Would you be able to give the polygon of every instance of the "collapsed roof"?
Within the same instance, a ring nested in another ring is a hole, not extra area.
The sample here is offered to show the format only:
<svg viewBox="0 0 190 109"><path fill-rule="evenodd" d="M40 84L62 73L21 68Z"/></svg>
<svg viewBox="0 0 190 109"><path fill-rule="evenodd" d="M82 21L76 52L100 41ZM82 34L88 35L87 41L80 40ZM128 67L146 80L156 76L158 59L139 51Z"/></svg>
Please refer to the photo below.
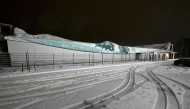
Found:
<svg viewBox="0 0 190 109"><path fill-rule="evenodd" d="M100 43L90 43L75 41L70 40L47 34L31 35L27 33L23 30L18 28L14 28L14 32L15 36L8 36L4 39L10 40L21 41L25 42L29 42L43 45L55 47L69 49L74 50L87 52L102 53L120 53L124 54L133 53L140 53L159 52L170 52L169 48L171 44L171 43L158 44L148 45L138 46L134 47L128 46L121 46L112 42L108 41L107 41Z"/></svg>

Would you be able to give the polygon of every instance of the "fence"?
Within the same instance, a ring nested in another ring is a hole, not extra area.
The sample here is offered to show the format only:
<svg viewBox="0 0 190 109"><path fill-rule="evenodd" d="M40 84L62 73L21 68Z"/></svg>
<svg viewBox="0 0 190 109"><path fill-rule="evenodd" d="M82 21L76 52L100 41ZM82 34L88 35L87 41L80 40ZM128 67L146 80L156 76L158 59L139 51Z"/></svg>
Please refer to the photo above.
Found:
<svg viewBox="0 0 190 109"><path fill-rule="evenodd" d="M13 71L18 70L22 71L25 69L30 70L31 67L35 69L39 66L44 66L51 65L53 69L55 65L65 64L66 65L71 65L73 66L77 64L92 66L98 64L108 64L121 63L125 63L131 61L151 61L164 60L164 58L160 58L160 57L156 55L144 54L111 54L91 53L81 53L79 54L75 53L71 53L53 54L35 53L37 54L27 53L10 53L12 54L6 53L0 53L0 70L4 69L15 70Z"/></svg>

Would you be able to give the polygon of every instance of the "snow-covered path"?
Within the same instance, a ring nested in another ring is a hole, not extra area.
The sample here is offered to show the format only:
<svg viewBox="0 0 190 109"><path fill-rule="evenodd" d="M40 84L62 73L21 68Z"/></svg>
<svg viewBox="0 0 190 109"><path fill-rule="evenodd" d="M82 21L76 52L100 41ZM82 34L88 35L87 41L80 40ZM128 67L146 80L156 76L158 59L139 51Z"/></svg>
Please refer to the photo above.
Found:
<svg viewBox="0 0 190 109"><path fill-rule="evenodd" d="M174 92L174 93L178 100L181 108L186 109L190 109L190 81L188 81L190 77L190 74L189 67L181 67L173 66L174 65L170 66L162 67L163 70L167 70L167 73L162 73L157 71L159 70L153 71L156 73L157 77L158 77L163 80L167 85L168 83L168 87L169 85L170 87Z"/></svg>
<svg viewBox="0 0 190 109"><path fill-rule="evenodd" d="M179 109L180 107L180 106L176 97L171 89L161 80L156 76L155 75L154 73L149 70L148 73L152 79L152 80L156 86L158 92L158 96L157 103L155 107L155 109Z"/></svg>
<svg viewBox="0 0 190 109"><path fill-rule="evenodd" d="M103 93L109 92L108 91L113 89L123 82L123 79L119 80L118 80L106 82L99 85L97 85L93 87L88 88L84 90L82 90L69 94L62 96L52 97L36 103L32 105L30 105L24 108L31 109L36 109L40 107L40 109L48 109L46 108L52 109L56 109L65 107L69 105L71 105L75 103L80 102L86 99L91 98L95 96L97 96Z"/></svg>
<svg viewBox="0 0 190 109"><path fill-rule="evenodd" d="M28 108L32 109L37 108L43 109L44 108L50 109L54 108L55 109L75 106L78 108L79 105L83 107L87 106L93 104L96 108L108 105L108 104L125 96L137 90L138 91L145 84L149 83L149 79L146 73L145 68L151 67L165 65L172 63L172 60L168 61L158 62L136 62L126 63L115 65L109 65L79 68L70 69L54 71L39 72L31 73L29 72L24 74L20 73L13 75L3 75L0 79L0 108L6 108L10 109L14 108L19 109L24 108ZM127 81L125 87L117 88L125 81L123 80ZM155 90L154 88L151 90Z"/></svg>
<svg viewBox="0 0 190 109"><path fill-rule="evenodd" d="M111 109L161 109L175 109L173 108L180 109L190 109L190 82L189 80L190 76L190 68L188 67L181 67L175 66L171 64L160 66L155 66L153 67L149 66L143 67L152 69L152 74L155 74L154 77L157 78L156 82L152 82L151 77L150 78L144 71L137 73L139 74L143 74L143 76L149 77L150 82L147 82L140 87L136 90L122 97L121 98L120 100L116 100L102 108ZM160 91L163 90L165 94L164 96L159 95L158 91ZM163 89L156 88L159 83ZM160 101L160 106L156 106ZM165 98L166 98L166 102L164 99ZM165 103L161 103L161 102L165 102ZM167 92L172 92L170 93Z"/></svg>

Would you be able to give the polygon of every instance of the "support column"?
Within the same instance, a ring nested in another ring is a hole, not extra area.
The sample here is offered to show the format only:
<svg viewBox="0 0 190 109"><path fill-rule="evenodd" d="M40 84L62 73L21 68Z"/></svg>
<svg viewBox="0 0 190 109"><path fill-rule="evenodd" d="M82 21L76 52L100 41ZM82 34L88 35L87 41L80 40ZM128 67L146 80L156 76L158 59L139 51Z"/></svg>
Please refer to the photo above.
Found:
<svg viewBox="0 0 190 109"><path fill-rule="evenodd" d="M112 60L112 65L114 60L114 55L113 53Z"/></svg>
<svg viewBox="0 0 190 109"><path fill-rule="evenodd" d="M90 52L89 54L89 67L90 65Z"/></svg>
<svg viewBox="0 0 190 109"><path fill-rule="evenodd" d="M175 53L173 53L173 60L175 57Z"/></svg>
<svg viewBox="0 0 190 109"><path fill-rule="evenodd" d="M149 61L151 61L151 56L149 52Z"/></svg>
<svg viewBox="0 0 190 109"><path fill-rule="evenodd" d="M173 44L171 45L172 47L171 51L173 51Z"/></svg>
<svg viewBox="0 0 190 109"><path fill-rule="evenodd" d="M104 62L103 57L103 52L102 55L102 66L103 64L103 60Z"/></svg>
<svg viewBox="0 0 190 109"><path fill-rule="evenodd" d="M154 61L154 52L152 55L152 61Z"/></svg>

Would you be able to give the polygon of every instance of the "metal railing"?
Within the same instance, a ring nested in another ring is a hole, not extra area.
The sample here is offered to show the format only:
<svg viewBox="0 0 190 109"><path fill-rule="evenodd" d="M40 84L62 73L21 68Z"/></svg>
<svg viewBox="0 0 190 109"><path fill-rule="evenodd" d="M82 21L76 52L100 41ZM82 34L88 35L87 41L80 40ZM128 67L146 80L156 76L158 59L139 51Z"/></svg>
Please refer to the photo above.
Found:
<svg viewBox="0 0 190 109"><path fill-rule="evenodd" d="M98 64L107 64L126 63L132 61L152 61L165 60L165 58L160 58L156 55L143 54L139 55L133 54L111 54L91 53L77 53L63 53L65 54L55 53L50 54L44 53L34 53L36 54L30 53L0 53L0 71L22 71L27 69L29 72L31 68L34 68L36 71L36 67L41 66L52 66L50 67L54 69L54 66L57 65L71 65L69 66L79 65L92 66Z"/></svg>

